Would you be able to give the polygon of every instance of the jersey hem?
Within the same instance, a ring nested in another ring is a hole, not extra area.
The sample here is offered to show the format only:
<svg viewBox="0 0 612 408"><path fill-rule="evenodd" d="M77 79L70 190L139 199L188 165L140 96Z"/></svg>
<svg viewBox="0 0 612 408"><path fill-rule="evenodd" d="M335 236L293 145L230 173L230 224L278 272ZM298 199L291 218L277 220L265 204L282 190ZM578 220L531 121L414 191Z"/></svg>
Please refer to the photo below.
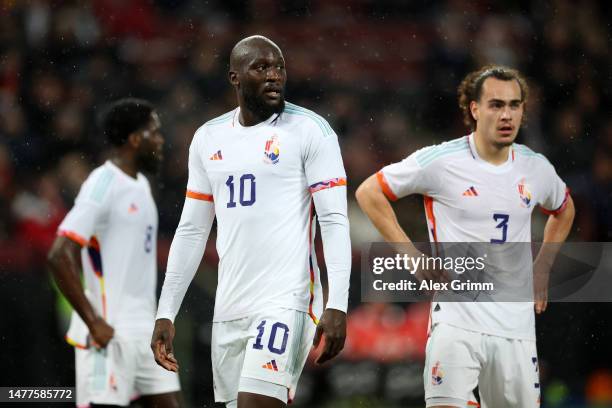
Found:
<svg viewBox="0 0 612 408"><path fill-rule="evenodd" d="M212 202L214 201L213 196L214 195L210 194L202 193L187 189L186 193L186 197L203 201L207 201Z"/></svg>
<svg viewBox="0 0 612 408"><path fill-rule="evenodd" d="M394 194L387 181L382 170L376 173L377 180L384 194L389 200L393 201L397 201L398 197Z"/></svg>
<svg viewBox="0 0 612 408"><path fill-rule="evenodd" d="M61 229L57 231L57 236L60 236L65 237L76 243L82 247L86 247L88 244L88 240L79 234L73 231Z"/></svg>
<svg viewBox="0 0 612 408"><path fill-rule="evenodd" d="M238 320L268 311L278 309L287 309L294 310L305 313L305 314L309 314L309 307L304 307L281 305L272 305L264 307L251 310L246 312L224 315L219 316L215 314L212 320L213 323L217 323L233 321Z"/></svg>
<svg viewBox="0 0 612 408"><path fill-rule="evenodd" d="M479 327L469 326L471 327L463 326L460 324L453 323L446 321L441 320L439 321L433 321L433 327L437 324L445 324L453 327L472 332L476 333L505 338L516 340L531 341L535 342L536 340L535 333L532 338L531 336L523 336L510 334L507 332L483 329Z"/></svg>
<svg viewBox="0 0 612 408"><path fill-rule="evenodd" d="M544 207L540 207L540 211L545 214L547 215L551 215L555 216L560 214L560 213L564 211L567 206L569 197L570 195L570 189L566 188L565 196L563 201L561 205L556 209L552 210L545 209Z"/></svg>

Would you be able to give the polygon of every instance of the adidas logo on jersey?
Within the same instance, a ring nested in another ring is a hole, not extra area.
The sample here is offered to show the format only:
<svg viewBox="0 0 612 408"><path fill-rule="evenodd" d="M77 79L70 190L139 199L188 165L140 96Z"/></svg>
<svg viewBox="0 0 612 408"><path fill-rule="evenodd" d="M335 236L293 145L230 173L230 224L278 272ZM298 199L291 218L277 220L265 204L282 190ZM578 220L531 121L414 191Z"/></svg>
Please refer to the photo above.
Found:
<svg viewBox="0 0 612 408"><path fill-rule="evenodd" d="M262 368L267 369L274 371L278 371L278 368L276 364L276 362L274 359L263 365L262 364Z"/></svg>
<svg viewBox="0 0 612 408"><path fill-rule="evenodd" d="M479 195L474 186L472 186L466 190L462 195L463 196L477 196Z"/></svg>
<svg viewBox="0 0 612 408"><path fill-rule="evenodd" d="M210 160L221 160L223 159L222 155L221 150L218 150L217 152L212 155L209 159Z"/></svg>

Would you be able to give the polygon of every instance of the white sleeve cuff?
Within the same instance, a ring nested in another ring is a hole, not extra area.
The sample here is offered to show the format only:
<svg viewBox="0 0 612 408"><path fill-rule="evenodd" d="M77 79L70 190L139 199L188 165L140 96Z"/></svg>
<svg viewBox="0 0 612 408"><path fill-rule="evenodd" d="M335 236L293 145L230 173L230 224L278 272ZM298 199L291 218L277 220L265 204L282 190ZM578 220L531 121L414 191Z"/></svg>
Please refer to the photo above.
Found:
<svg viewBox="0 0 612 408"><path fill-rule="evenodd" d="M347 311L351 266L351 248L346 196L347 191L345 185L314 192L313 197L318 218L321 229L325 262L327 271L329 292L326 308L336 309L345 312Z"/></svg>

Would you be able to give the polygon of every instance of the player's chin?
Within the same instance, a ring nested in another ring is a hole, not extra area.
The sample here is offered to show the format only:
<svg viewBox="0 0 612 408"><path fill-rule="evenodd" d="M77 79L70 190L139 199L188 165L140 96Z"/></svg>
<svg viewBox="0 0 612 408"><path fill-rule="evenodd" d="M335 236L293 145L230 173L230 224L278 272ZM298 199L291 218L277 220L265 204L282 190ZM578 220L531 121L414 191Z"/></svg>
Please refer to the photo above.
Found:
<svg viewBox="0 0 612 408"><path fill-rule="evenodd" d="M513 144L517 136L517 134L513 132L514 133L508 133L498 132L496 139L496 144L500 146L509 146Z"/></svg>
<svg viewBox="0 0 612 408"><path fill-rule="evenodd" d="M163 158L163 154L158 154L154 156L151 156L148 160L144 160L141 167L144 172L156 175L160 172L162 166Z"/></svg>
<svg viewBox="0 0 612 408"><path fill-rule="evenodd" d="M282 111L284 109L285 103L284 98L283 100L282 96L279 98L268 98L264 99L264 102L273 113L278 113Z"/></svg>

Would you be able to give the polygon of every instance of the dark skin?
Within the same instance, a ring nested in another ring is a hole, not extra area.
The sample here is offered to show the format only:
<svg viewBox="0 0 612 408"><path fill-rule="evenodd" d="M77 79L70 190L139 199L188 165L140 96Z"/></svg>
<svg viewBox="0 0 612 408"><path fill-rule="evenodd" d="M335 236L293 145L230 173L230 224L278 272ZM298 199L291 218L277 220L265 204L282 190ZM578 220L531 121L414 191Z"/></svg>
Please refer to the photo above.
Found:
<svg viewBox="0 0 612 408"><path fill-rule="evenodd" d="M238 103L240 107L240 123L244 126L252 126L264 121L275 111L280 112L284 106L284 91L287 78L284 59L281 50L271 41L262 37L250 37L238 43L232 51L230 58L230 70L228 74L229 81L235 90ZM262 109L258 110L251 101L256 101Z"/></svg>
<svg viewBox="0 0 612 408"><path fill-rule="evenodd" d="M89 329L89 342L91 346L105 349L114 335L114 329L95 310L85 295L80 279L80 275L82 270L81 253L82 246L88 244L63 236L59 236L55 240L48 255L48 260L47 264L59 288ZM134 132L129 135L125 144L116 149L111 161L125 173L135 179L139 171L154 171L163 158L162 149L164 141L160 131L161 125L157 114L153 111L149 122L144 128ZM159 407L179 407L178 398L179 392L145 396L140 399L147 408Z"/></svg>
<svg viewBox="0 0 612 408"><path fill-rule="evenodd" d="M240 109L239 121L244 126L254 126L266 120L273 114L282 112L284 105L284 93L287 77L284 58L279 47L267 38L260 36L254 36L243 39L233 48L230 58L230 70L228 74L229 81L234 88ZM323 313L317 327L312 347L317 348L325 337L323 350L315 362L321 365L338 355L344 347L346 335L346 314L340 310L326 309ZM151 345L157 363L170 371L178 371L178 363L173 353L172 343L175 333L174 325L169 319L158 319L156 323ZM280 400L267 396L241 392L238 396L238 408L273 408L286 406Z"/></svg>

